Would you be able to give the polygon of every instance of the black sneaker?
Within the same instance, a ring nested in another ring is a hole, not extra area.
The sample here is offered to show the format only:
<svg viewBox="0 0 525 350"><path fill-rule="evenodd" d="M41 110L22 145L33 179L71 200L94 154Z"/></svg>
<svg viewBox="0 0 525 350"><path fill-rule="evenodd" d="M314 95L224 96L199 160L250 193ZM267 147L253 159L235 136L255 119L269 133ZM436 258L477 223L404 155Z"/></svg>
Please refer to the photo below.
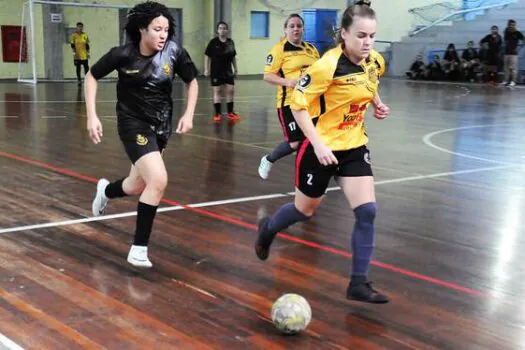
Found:
<svg viewBox="0 0 525 350"><path fill-rule="evenodd" d="M346 292L347 299L352 300L371 303L378 304L384 304L389 302L388 296L377 291L372 288L372 282L364 282L355 284L349 283L347 290L347 294Z"/></svg>
<svg viewBox="0 0 525 350"><path fill-rule="evenodd" d="M263 235L269 219L268 217L264 217L259 221L258 228L258 236L257 240L255 244L255 252L258 258L263 261L267 259L269 255L269 249L271 244L271 240L269 243L265 244L263 243L262 238Z"/></svg>

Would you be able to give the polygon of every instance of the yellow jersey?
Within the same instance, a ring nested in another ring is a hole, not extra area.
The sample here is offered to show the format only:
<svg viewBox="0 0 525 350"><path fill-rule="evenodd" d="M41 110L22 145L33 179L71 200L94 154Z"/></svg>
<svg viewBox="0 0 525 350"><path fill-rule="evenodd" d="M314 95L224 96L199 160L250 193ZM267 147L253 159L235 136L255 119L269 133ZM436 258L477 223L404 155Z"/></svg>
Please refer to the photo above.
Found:
<svg viewBox="0 0 525 350"><path fill-rule="evenodd" d="M319 59L319 54L314 45L303 41L300 46L296 46L290 43L287 39L284 39L275 45L267 56L264 73L274 73L286 79L295 80L299 80L302 75L315 61ZM293 89L285 86L279 86L277 89L277 107L281 108L289 105Z"/></svg>
<svg viewBox="0 0 525 350"><path fill-rule="evenodd" d="M74 45L75 55L75 59L78 60L87 60L88 58L88 51L89 39L87 34L82 32L83 33L74 32L71 37L71 45Z"/></svg>
<svg viewBox="0 0 525 350"><path fill-rule="evenodd" d="M368 143L364 122L365 112L375 96L379 87L379 77L385 73L385 62L382 56L377 52L372 50L369 56L359 65L352 63L343 52L342 45L339 46L326 52L321 59L316 62L307 70L294 90L290 105L291 110L308 110L318 133L323 142L334 151L348 150L360 147Z"/></svg>

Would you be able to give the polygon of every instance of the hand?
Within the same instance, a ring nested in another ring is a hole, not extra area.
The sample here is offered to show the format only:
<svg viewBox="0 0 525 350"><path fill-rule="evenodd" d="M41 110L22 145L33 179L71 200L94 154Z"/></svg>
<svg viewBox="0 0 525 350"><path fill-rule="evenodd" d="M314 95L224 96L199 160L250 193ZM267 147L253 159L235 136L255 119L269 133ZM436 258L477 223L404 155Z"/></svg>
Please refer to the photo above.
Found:
<svg viewBox="0 0 525 350"><path fill-rule="evenodd" d="M87 125L87 129L89 134L90 139L96 144L100 143L102 141L103 131L102 125L98 117L98 116L95 115L91 117L88 117Z"/></svg>
<svg viewBox="0 0 525 350"><path fill-rule="evenodd" d="M386 105L382 103L378 103L380 104L375 105L374 117L377 119L381 120L386 118L389 114L390 112L390 108Z"/></svg>
<svg viewBox="0 0 525 350"><path fill-rule="evenodd" d="M328 166L333 164L335 165L339 164L337 159L330 148L323 143L315 147L314 145L314 150L317 157L320 163L324 166Z"/></svg>
<svg viewBox="0 0 525 350"><path fill-rule="evenodd" d="M205 70L203 74L206 78L207 77L209 76L209 71L207 70Z"/></svg>
<svg viewBox="0 0 525 350"><path fill-rule="evenodd" d="M193 115L185 114L180 118L176 131L177 134L184 134L191 130L193 127Z"/></svg>
<svg viewBox="0 0 525 350"><path fill-rule="evenodd" d="M295 87L297 84L297 80L287 80L286 82L286 86L290 88L295 88Z"/></svg>

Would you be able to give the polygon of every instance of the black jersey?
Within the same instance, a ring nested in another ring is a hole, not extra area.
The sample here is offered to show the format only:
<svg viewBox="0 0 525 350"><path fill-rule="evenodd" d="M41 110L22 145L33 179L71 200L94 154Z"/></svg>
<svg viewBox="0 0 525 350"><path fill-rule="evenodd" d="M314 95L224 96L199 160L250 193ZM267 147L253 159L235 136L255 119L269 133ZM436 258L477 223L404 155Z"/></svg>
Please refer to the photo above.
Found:
<svg viewBox="0 0 525 350"><path fill-rule="evenodd" d="M158 134L170 135L173 104L171 95L173 82L176 74L186 83L191 82L197 75L197 70L186 50L180 47L173 41L168 41L162 50L151 56L143 56L136 45L132 43L122 46L113 48L98 61L91 69L91 73L95 79L99 80L114 70L118 71L117 96L116 110L118 118L118 128L120 133L136 130L152 129Z"/></svg>
<svg viewBox="0 0 525 350"><path fill-rule="evenodd" d="M206 49L205 55L211 58L211 70L210 75L213 77L228 77L233 76L232 64L236 54L235 46L233 40L228 38L225 43L223 42L217 37L210 41Z"/></svg>

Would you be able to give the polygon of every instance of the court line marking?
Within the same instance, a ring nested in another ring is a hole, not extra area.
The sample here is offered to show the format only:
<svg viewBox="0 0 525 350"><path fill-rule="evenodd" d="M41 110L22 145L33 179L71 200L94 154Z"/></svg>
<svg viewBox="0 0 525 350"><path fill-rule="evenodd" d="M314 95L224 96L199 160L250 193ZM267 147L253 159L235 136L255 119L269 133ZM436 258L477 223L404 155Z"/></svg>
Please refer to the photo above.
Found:
<svg viewBox="0 0 525 350"><path fill-rule="evenodd" d="M454 131L471 129L480 128L495 127L500 126L507 126L520 125L522 124L510 123L503 124L487 124L470 126L451 128L438 130L427 134L422 137L424 144L436 150L446 153L466 158L483 161L495 164L508 165L515 165L512 163L506 162L475 156L460 152L453 151L442 147L438 146L432 142L432 138L437 135Z"/></svg>
<svg viewBox="0 0 525 350"><path fill-rule="evenodd" d="M4 335L0 333L0 344L10 350L24 350L24 348L23 348L9 338Z"/></svg>
<svg viewBox="0 0 525 350"><path fill-rule="evenodd" d="M79 100L81 101L75 100L0 100L0 103L24 103L28 104L47 103L57 103L70 104L85 103L85 99ZM272 98L276 95L248 95L246 96L237 96L234 98L234 102L260 102L260 98ZM118 100L97 100L96 103L116 103ZM213 100L213 97L200 97L196 100ZM175 98L171 101L186 101L186 98ZM247 100L247 99L257 98L257 100Z"/></svg>
<svg viewBox="0 0 525 350"><path fill-rule="evenodd" d="M433 277L393 265L375 260L372 260L370 264L395 273L413 278L467 294L484 298L489 296L487 293ZM212 212L208 210L194 207L191 208L183 204L164 198L161 202L174 206L182 206L190 211L206 217L216 219L225 222L253 231L257 232L258 229L256 225L218 213ZM85 175L66 169L12 154L0 151L0 156L17 160L59 173L63 174L92 183L97 183L97 179L93 177ZM279 231L278 236L287 241L293 242L338 256L346 258L352 258L352 254L347 251L337 247L333 247L302 239ZM502 166L490 168L494 170ZM471 169L470 172L474 172L476 169ZM392 179L398 182L400 179ZM481 169L477 169L477 171L481 171Z"/></svg>
<svg viewBox="0 0 525 350"><path fill-rule="evenodd" d="M277 193L257 196L243 197L221 200L196 203L184 205L176 205L160 208L156 211L159 213L184 210L191 208L203 208L230 204L234 204L273 199L289 197L295 195L295 191L284 193ZM39 229L79 224L123 218L136 216L136 211L122 213L77 219L51 222L38 224L14 227L10 228L0 229L0 234ZM502 165L498 166L480 168L453 172L444 172L432 174L407 177L378 181L374 182L376 186L390 184L406 182L465 174L504 169L518 166L514 165ZM332 192L342 190L339 186L327 188L327 192Z"/></svg>

